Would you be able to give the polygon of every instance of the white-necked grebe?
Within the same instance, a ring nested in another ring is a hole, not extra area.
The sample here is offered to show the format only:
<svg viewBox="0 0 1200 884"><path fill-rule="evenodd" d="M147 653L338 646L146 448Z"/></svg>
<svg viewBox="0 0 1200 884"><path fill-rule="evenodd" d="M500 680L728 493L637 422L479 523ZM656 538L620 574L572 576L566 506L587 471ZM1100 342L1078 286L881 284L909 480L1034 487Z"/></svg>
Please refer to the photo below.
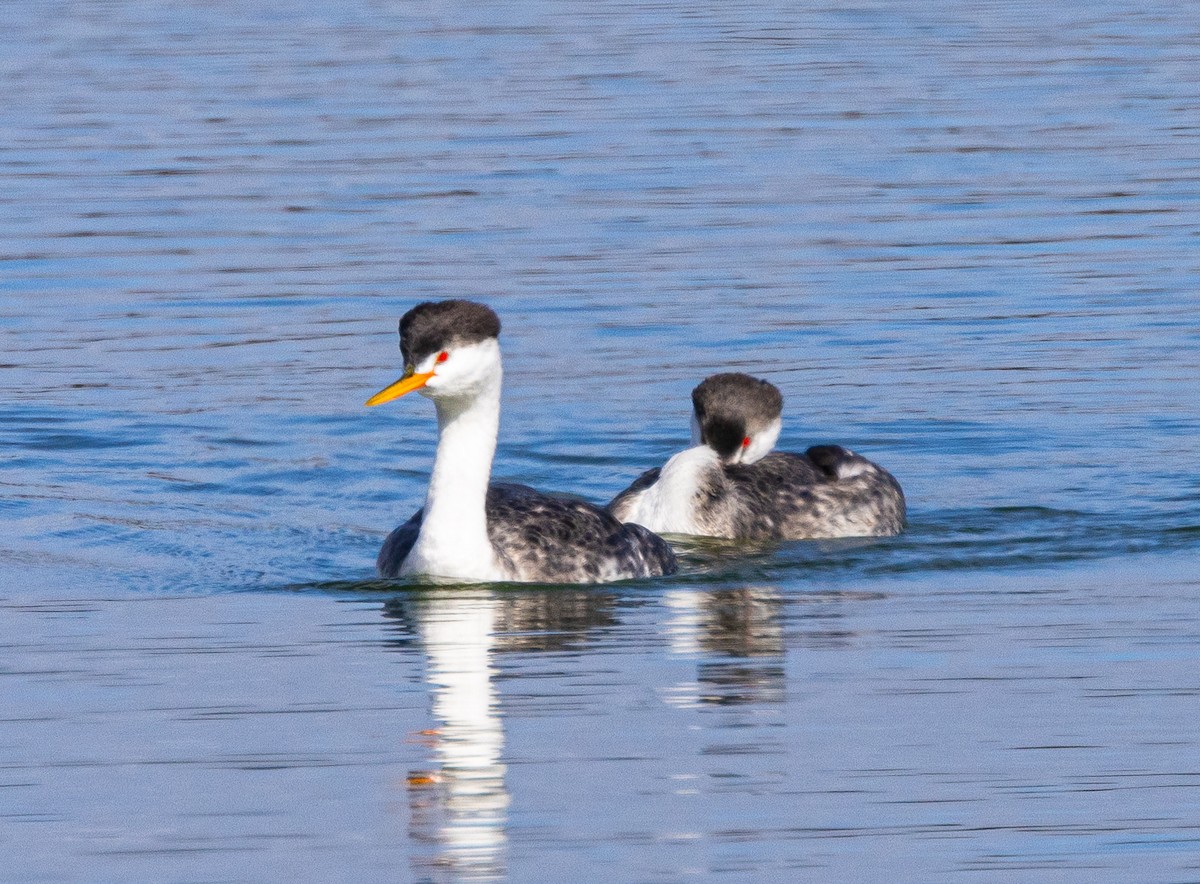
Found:
<svg viewBox="0 0 1200 884"><path fill-rule="evenodd" d="M400 348L405 361L405 376L367 401L373 406L418 390L435 402L439 432L437 450L424 507L387 537L376 563L381 576L422 575L461 581L505 581L562 583L593 583L674 573L677 560L668 544L641 525L624 525L605 510L578 500L548 496L526 486L489 482L497 440L502 373L498 317L489 307L466 300L419 303L400 320Z"/></svg>

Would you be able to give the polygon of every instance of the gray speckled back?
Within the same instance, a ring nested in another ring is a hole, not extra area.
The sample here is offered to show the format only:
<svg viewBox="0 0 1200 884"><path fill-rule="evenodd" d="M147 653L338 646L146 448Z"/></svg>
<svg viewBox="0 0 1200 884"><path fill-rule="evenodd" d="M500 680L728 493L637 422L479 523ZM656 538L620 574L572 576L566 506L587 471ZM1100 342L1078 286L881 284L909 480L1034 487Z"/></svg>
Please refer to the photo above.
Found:
<svg viewBox="0 0 1200 884"><path fill-rule="evenodd" d="M547 583L596 583L673 574L677 568L676 557L667 542L640 525L623 524L609 513L583 501L547 495L523 485L494 483L489 486L486 503L488 536L499 560L517 581ZM418 537L422 514L419 510L410 520L393 531L385 541L376 563L380 574L385 577L396 577Z"/></svg>
<svg viewBox="0 0 1200 884"><path fill-rule="evenodd" d="M803 455L775 452L752 464L716 465L704 474L692 502L698 529L707 536L749 540L790 540L858 536L888 536L902 531L907 511L903 492L893 476L878 465L840 446L816 446ZM628 518L638 498L659 479L660 469L648 470L609 504L609 510L618 518Z"/></svg>

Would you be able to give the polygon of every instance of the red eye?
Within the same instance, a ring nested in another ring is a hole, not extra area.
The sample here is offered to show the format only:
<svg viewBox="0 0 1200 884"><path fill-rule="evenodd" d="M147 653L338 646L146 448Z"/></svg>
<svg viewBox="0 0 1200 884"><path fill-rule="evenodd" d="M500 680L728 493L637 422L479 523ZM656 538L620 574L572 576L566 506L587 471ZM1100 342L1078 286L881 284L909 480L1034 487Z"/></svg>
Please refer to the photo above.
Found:
<svg viewBox="0 0 1200 884"><path fill-rule="evenodd" d="M449 355L447 351L441 351L436 358L436 363L442 363L447 360Z"/></svg>
<svg viewBox="0 0 1200 884"><path fill-rule="evenodd" d="M742 447L749 447L751 443L751 438L748 436L742 440Z"/></svg>

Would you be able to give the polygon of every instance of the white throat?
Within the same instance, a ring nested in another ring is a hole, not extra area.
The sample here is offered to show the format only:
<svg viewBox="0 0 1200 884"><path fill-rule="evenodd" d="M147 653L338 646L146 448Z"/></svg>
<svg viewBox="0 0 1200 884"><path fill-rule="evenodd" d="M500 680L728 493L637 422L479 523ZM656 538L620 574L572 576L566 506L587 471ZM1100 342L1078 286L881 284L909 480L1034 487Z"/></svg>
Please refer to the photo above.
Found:
<svg viewBox="0 0 1200 884"><path fill-rule="evenodd" d="M638 497L625 521L637 523L658 533L697 534L704 532L696 519L696 499L706 475L714 471L720 476L720 465L717 453L705 444L681 451L670 458L662 468L658 480Z"/></svg>
<svg viewBox="0 0 1200 884"><path fill-rule="evenodd" d="M403 564L400 572L453 579L483 581L504 579L506 575L500 568L487 533L486 497L499 426L501 376L498 362L495 373L468 394L434 396L438 416L439 438L418 539Z"/></svg>

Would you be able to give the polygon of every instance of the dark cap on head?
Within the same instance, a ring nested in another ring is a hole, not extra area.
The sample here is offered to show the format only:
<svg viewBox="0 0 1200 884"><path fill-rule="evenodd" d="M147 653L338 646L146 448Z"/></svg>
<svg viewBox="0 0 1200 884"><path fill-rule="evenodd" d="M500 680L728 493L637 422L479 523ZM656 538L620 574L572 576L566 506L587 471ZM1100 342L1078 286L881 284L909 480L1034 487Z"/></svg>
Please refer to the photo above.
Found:
<svg viewBox="0 0 1200 884"><path fill-rule="evenodd" d="M399 323L400 345L406 364L415 365L430 354L449 347L477 343L498 336L501 328L499 317L488 307L479 303L456 299L437 302L422 302L404 314Z"/></svg>
<svg viewBox="0 0 1200 884"><path fill-rule="evenodd" d="M700 427L701 441L713 448L723 458L731 457L741 447L744 437L756 433L781 416L783 405L782 393L771 383L740 373L718 373L707 378L693 390L692 397L696 419Z"/></svg>

